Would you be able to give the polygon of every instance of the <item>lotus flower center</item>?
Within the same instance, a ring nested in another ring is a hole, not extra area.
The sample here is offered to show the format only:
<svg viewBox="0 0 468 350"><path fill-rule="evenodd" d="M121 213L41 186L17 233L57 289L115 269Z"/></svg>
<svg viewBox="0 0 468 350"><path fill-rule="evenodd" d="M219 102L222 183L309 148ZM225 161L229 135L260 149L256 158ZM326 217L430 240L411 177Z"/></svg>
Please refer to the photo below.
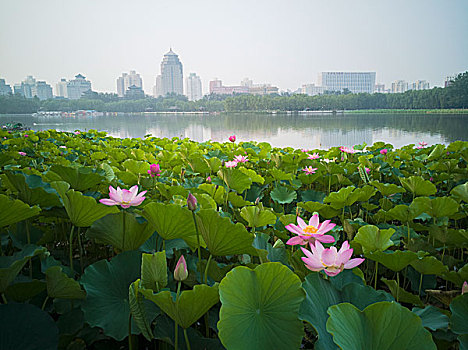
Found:
<svg viewBox="0 0 468 350"><path fill-rule="evenodd" d="M311 225L308 226L307 225L305 229L303 229L304 233L311 234L316 234L318 230L317 228Z"/></svg>

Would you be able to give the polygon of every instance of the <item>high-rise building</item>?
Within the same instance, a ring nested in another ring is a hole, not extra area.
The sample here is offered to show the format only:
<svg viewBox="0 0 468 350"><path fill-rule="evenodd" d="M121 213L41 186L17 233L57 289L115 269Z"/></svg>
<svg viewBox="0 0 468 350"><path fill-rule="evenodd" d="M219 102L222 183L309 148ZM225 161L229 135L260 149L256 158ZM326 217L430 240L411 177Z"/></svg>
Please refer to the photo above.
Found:
<svg viewBox="0 0 468 350"><path fill-rule="evenodd" d="M69 99L80 99L83 93L89 90L91 90L91 82L87 80L85 76L79 74L75 76L75 79L69 81L67 85L67 95Z"/></svg>
<svg viewBox="0 0 468 350"><path fill-rule="evenodd" d="M444 82L444 87L446 87L450 86L457 77L456 75L451 75L453 76L447 76Z"/></svg>
<svg viewBox="0 0 468 350"><path fill-rule="evenodd" d="M67 98L68 97L67 88L68 81L64 78L62 78L56 85L56 96Z"/></svg>
<svg viewBox="0 0 468 350"><path fill-rule="evenodd" d="M345 89L347 89L353 93L373 93L374 91L376 72L320 72L318 78L318 85L324 87L326 91L336 91L341 92Z"/></svg>
<svg viewBox="0 0 468 350"><path fill-rule="evenodd" d="M185 85L186 96L187 96L189 101L195 101L199 100L203 98L202 89L202 83L200 77L198 76L194 73L190 73L188 77L186 78Z"/></svg>
<svg viewBox="0 0 468 350"><path fill-rule="evenodd" d="M304 84L301 89L301 93L304 94L311 96L319 95L324 93L326 89L324 87L320 86L315 86L315 84Z"/></svg>
<svg viewBox="0 0 468 350"><path fill-rule="evenodd" d="M0 95L7 95L12 93L12 90L10 85L6 84L5 79L0 79Z"/></svg>
<svg viewBox="0 0 468 350"><path fill-rule="evenodd" d="M180 95L183 95L183 69L182 64L179 59L177 54L174 53L171 48L169 52L165 54L161 63L161 75L156 77L155 97L161 96L165 96L172 93Z"/></svg>
<svg viewBox="0 0 468 350"><path fill-rule="evenodd" d="M15 94L19 94L27 98L31 98L35 97L32 94L31 89L36 83L36 79L32 76L27 76L27 78L19 84L14 85L14 90Z"/></svg>
<svg viewBox="0 0 468 350"><path fill-rule="evenodd" d="M411 83L408 87L409 90L423 90L430 89L430 83L425 80L418 80L413 83Z"/></svg>
<svg viewBox="0 0 468 350"><path fill-rule="evenodd" d="M385 84L381 83L379 84L375 84L374 91L376 93L386 93L387 91L385 89Z"/></svg>
<svg viewBox="0 0 468 350"><path fill-rule="evenodd" d="M31 86L31 93L33 97L37 97L41 100L44 100L53 98L52 89L52 87L44 81L37 81L35 85Z"/></svg>
<svg viewBox="0 0 468 350"><path fill-rule="evenodd" d="M119 97L124 97L125 94L127 90L130 86L134 86L142 89L143 85L142 83L142 79L139 74L135 73L137 72L133 70L129 72L131 73L123 73L122 76L117 79L117 92Z"/></svg>
<svg viewBox="0 0 468 350"><path fill-rule="evenodd" d="M408 90L408 83L403 80L397 80L393 82L392 83L391 88L391 92L394 93L402 93Z"/></svg>

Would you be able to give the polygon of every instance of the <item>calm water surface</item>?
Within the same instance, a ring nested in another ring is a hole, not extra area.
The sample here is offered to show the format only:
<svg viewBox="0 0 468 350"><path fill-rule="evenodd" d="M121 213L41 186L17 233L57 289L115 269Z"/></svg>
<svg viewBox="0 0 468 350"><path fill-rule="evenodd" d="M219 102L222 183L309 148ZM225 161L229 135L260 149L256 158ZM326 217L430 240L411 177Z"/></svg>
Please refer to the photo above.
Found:
<svg viewBox="0 0 468 350"><path fill-rule="evenodd" d="M458 140L468 141L468 114L445 115L427 114L377 114L311 115L291 114L225 113L217 115L157 114L146 115L138 114L125 114L114 116L88 117L52 117L25 115L0 115L0 125L9 122L20 122L34 130L54 129L64 131L84 130L95 129L106 132L112 136L122 138L133 137L142 137L147 134L157 137L175 137L188 138L200 142L208 140L226 142L229 136L235 134L238 141L249 141L268 142L276 147L313 148L328 148L332 146L351 146L365 142L369 144L379 141L387 142L399 147L424 141L430 144L441 143L446 144Z"/></svg>

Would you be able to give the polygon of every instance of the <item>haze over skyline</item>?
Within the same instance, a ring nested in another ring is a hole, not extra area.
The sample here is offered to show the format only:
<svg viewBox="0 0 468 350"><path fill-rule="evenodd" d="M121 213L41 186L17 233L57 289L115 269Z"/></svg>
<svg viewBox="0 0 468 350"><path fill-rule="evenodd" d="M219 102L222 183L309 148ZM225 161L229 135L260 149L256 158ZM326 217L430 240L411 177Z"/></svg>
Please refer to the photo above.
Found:
<svg viewBox="0 0 468 350"><path fill-rule="evenodd" d="M94 92L116 92L116 79L124 72L135 70L142 76L145 93L152 94L156 76L160 73L161 60L170 47L178 54L183 66L185 78L193 71L202 78L204 93L208 91L208 82L217 76L226 85L238 85L243 78L248 77L256 83L269 83L283 89L295 90L303 84L317 83L317 73L323 71L377 71L376 82L388 84L400 78L409 82L421 79L429 81L431 85L441 86L446 76L468 70L468 20L468 2L464 0L448 1L424 0L381 2L360 0L352 2L342 0L331 2L299 0L288 3L276 0L262 0L250 2L244 0L159 2L140 0L130 3L119 0L84 1L18 0L0 3L0 77L12 85L21 81L28 75L33 75L39 80L45 80L54 87L61 78L71 79L79 72L92 81Z"/></svg>

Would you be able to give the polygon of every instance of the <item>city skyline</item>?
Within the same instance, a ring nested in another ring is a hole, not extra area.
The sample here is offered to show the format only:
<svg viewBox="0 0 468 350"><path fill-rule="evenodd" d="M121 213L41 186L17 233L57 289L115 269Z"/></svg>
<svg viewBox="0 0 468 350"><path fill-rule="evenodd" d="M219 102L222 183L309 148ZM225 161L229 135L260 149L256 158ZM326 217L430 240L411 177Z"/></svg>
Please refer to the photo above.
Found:
<svg viewBox="0 0 468 350"><path fill-rule="evenodd" d="M465 19L468 8L467 1L440 2L416 0L411 2L395 1L390 3L363 1L350 2L345 1L325 2L298 0L291 4L273 0L256 2L238 1L192 3L187 1L160 4L143 0L132 6L132 19L124 26L115 25L117 18L126 18L129 8L127 2L103 0L97 3L89 0L65 2L20 0L15 2L3 2L0 6L0 76L12 85L31 74L54 85L61 78L82 72L92 81L94 90L100 92L114 91L116 77L130 70L138 70L143 80L145 92L151 92L159 69L160 59L170 46L178 54L186 72L196 72L201 79L206 94L209 81L218 76L226 85L235 85L244 77L294 91L305 84L317 84L316 75L322 71L377 71L376 82L390 86L392 81L399 80L411 81L425 80L436 86L442 86L445 76L467 71L468 49L464 44L468 31L468 23ZM176 20L179 25L174 27L171 23Z"/></svg>

